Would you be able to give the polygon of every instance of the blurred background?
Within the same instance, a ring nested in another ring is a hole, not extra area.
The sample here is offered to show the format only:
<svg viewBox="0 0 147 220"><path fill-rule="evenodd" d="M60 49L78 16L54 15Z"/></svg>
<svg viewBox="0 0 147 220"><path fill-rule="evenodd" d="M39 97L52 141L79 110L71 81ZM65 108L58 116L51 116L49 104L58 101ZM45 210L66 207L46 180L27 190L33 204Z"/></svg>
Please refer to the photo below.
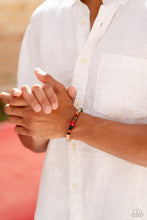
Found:
<svg viewBox="0 0 147 220"><path fill-rule="evenodd" d="M44 158L44 154L36 154L32 152L24 147L22 145L14 131L14 126L8 124L7 120L7 116L4 112L4 104L0 99L0 220L34 220L34 215L38 193L40 179L43 162ZM25 30L29 22L31 16L36 7L41 4L45 0L1 0L0 3L0 92L4 91L7 92L11 89L16 86L17 70L18 60L21 43Z"/></svg>
<svg viewBox="0 0 147 220"><path fill-rule="evenodd" d="M0 3L0 86L1 90L8 88L8 89L16 85L16 80L17 66L20 47L24 32L29 22L31 16L35 8L45 0L1 0Z"/></svg>

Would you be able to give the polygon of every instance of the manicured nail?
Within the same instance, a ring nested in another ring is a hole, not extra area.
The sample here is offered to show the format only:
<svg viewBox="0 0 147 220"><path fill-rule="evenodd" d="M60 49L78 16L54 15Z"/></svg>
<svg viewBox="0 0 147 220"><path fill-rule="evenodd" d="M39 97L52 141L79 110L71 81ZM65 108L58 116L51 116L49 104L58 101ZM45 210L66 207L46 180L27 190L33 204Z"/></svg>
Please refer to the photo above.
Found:
<svg viewBox="0 0 147 220"><path fill-rule="evenodd" d="M15 91L15 94L14 95L18 97L22 94L21 91Z"/></svg>
<svg viewBox="0 0 147 220"><path fill-rule="evenodd" d="M52 106L52 107L55 111L58 107L57 103L53 103Z"/></svg>
<svg viewBox="0 0 147 220"><path fill-rule="evenodd" d="M36 68L37 72L38 72L42 75L47 75L47 73L43 71L43 70L38 67Z"/></svg>
<svg viewBox="0 0 147 220"><path fill-rule="evenodd" d="M44 111L46 114L50 114L51 112L51 107L50 106L46 106L44 109Z"/></svg>
<svg viewBox="0 0 147 220"><path fill-rule="evenodd" d="M6 92L1 92L1 95L10 95Z"/></svg>
<svg viewBox="0 0 147 220"><path fill-rule="evenodd" d="M34 109L36 112L40 112L41 110L41 106L38 104L37 103L34 107Z"/></svg>

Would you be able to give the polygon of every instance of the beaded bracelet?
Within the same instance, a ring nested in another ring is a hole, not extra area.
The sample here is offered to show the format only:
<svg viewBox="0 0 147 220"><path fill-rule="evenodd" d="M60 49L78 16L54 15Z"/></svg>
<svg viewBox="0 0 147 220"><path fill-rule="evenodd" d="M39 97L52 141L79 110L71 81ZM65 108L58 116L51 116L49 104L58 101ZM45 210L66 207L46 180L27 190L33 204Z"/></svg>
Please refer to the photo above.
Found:
<svg viewBox="0 0 147 220"><path fill-rule="evenodd" d="M70 141L71 140L71 136L70 138L71 134L71 131L75 125L78 118L81 112L83 112L83 109L81 108L79 108L72 119L72 122L71 120L70 124L66 137L67 141Z"/></svg>

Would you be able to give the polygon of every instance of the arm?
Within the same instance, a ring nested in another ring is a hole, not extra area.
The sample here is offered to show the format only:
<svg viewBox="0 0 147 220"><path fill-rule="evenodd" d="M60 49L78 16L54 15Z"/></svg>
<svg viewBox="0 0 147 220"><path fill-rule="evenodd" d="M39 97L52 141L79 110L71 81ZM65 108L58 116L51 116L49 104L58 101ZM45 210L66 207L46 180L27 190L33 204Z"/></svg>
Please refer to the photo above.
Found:
<svg viewBox="0 0 147 220"><path fill-rule="evenodd" d="M49 144L49 139L45 139L37 137L33 137L25 135L18 134L18 136L23 145L27 148L37 153L45 152L47 150L48 142Z"/></svg>
<svg viewBox="0 0 147 220"><path fill-rule="evenodd" d="M23 108L21 107L31 106L35 111L34 107L37 103L39 99L40 101L41 106L45 100L45 98L43 92L44 90L47 95L46 99L48 99L48 102L45 102L46 105L50 105L48 104L53 100L53 96L57 102L57 98L55 93L53 89L50 84L46 84L46 86L38 89L40 90L38 91L36 91L36 95L35 98L31 89L26 87L23 87L23 91L19 90L20 89L15 88L10 91L10 94L6 93L2 93L1 92L0 97L5 103L9 103L12 106L20 107ZM31 150L35 152L45 152L47 148L49 141L49 139L45 137L44 139L42 136L38 137L34 134L33 136L27 135L18 134L20 140L24 146ZM70 86L66 91L69 97L72 101L73 103L76 96L76 91L74 87ZM39 127L37 124L38 129L39 131ZM31 120L32 116L31 117L29 121ZM31 88L35 88L34 86ZM42 109L43 111L43 107L42 105ZM24 111L24 107L22 110ZM29 128L30 130L30 126L29 124ZM49 89L49 93L48 91Z"/></svg>
<svg viewBox="0 0 147 220"><path fill-rule="evenodd" d="M108 120L92 116L85 113L81 113L76 125L71 134L71 138L77 140L84 142L98 149L130 162L136 164L147 167L147 124L126 124ZM10 123L16 124L16 132L23 135L43 137L48 139L65 138L68 128L68 124L72 118L76 110L63 85L58 82L53 78L49 75L44 75L38 74L38 79L44 83L51 83L54 89L56 87L56 92L59 102L59 106L58 110L49 115L41 114L32 112L32 110L27 108L25 109L12 107L8 107L5 112L12 116L8 119L12 122ZM28 120L30 117L31 125Z"/></svg>
<svg viewBox="0 0 147 220"><path fill-rule="evenodd" d="M49 139L36 137L34 136L30 136L18 134L20 140L24 146L33 151L37 153L44 152L47 150L48 142L49 144ZM68 95L73 102L74 102L75 96L76 96L76 92L74 87L70 86L67 90ZM32 98L31 100L29 94L26 93L25 95L27 98L28 102L30 101L29 105L30 104L31 106L31 103L35 103L35 101L33 102ZM48 97L48 100L52 100L51 99L50 95L51 96L55 95L53 89L51 94L51 92L50 92L47 97ZM14 98L16 94L15 93L19 91L15 89L14 89L12 90L11 91L11 95L13 94ZM36 93L36 97L37 99L40 93L38 93L38 96ZM24 106L24 104L28 105L28 103L22 103ZM46 91L48 87L47 86L46 84ZM17 104L15 103L13 102L13 104ZM47 95L47 92L46 93Z"/></svg>
<svg viewBox="0 0 147 220"><path fill-rule="evenodd" d="M147 167L147 124L126 124L108 120L99 118L83 113L82 112L77 122L76 127L72 132L71 137L76 140L84 142L94 147L95 148L103 151L125 160L142 166Z"/></svg>

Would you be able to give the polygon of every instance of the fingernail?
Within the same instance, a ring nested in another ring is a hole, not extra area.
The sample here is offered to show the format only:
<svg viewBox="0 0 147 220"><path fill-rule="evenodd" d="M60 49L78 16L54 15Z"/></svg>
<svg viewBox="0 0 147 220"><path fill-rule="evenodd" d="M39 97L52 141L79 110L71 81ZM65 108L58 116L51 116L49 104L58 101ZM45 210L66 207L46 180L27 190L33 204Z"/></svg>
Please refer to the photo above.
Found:
<svg viewBox="0 0 147 220"><path fill-rule="evenodd" d="M54 110L56 110L58 106L57 103L53 103L52 106Z"/></svg>
<svg viewBox="0 0 147 220"><path fill-rule="evenodd" d="M51 112L51 107L50 106L46 106L44 109L44 111L46 114L50 114Z"/></svg>
<svg viewBox="0 0 147 220"><path fill-rule="evenodd" d="M18 90L14 92L16 93L15 94L18 96L22 94L22 92Z"/></svg>
<svg viewBox="0 0 147 220"><path fill-rule="evenodd" d="M1 95L10 95L6 92L1 92Z"/></svg>
<svg viewBox="0 0 147 220"><path fill-rule="evenodd" d="M36 112L40 112L41 110L41 106L38 104L37 103L34 107L34 109Z"/></svg>
<svg viewBox="0 0 147 220"><path fill-rule="evenodd" d="M43 71L43 70L38 67L36 68L37 72L38 72L42 75L47 75L47 73Z"/></svg>

